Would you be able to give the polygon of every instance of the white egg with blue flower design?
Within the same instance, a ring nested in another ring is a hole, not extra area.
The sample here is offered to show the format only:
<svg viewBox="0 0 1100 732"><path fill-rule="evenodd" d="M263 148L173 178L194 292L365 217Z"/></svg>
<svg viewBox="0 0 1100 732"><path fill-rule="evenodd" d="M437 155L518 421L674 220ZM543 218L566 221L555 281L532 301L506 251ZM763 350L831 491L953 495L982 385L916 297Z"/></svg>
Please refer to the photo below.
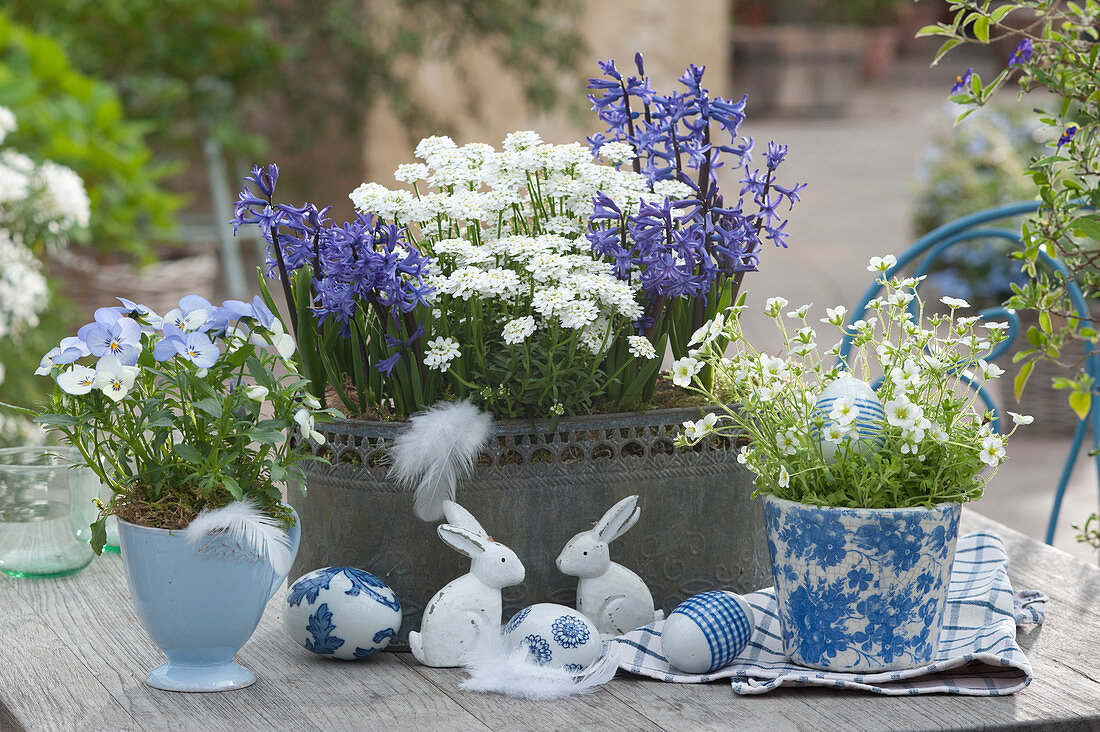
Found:
<svg viewBox="0 0 1100 732"><path fill-rule="evenodd" d="M284 604L283 617L286 630L295 641L313 653L341 660L350 660L366 658L385 648L398 633L402 619L400 605L393 590L375 576L363 570L350 567L324 567L302 576L289 587Z"/></svg>
<svg viewBox="0 0 1100 732"><path fill-rule="evenodd" d="M882 404L872 387L863 381L847 375L835 380L825 388L814 406L814 415L823 417L824 421L819 431L817 424L811 425L811 435L819 443L823 458L828 464L835 461L837 452L846 441L850 450L858 450L862 455L883 444L882 432L885 421L885 412ZM849 412L848 421L844 419L834 420L832 414L838 403L843 403ZM828 440L827 436L831 427L845 429L845 435L838 441Z"/></svg>
<svg viewBox="0 0 1100 732"><path fill-rule="evenodd" d="M704 674L729 666L747 645L755 629L755 619L753 611L743 597L732 592L718 590L705 592L689 598L679 605L664 622L661 630L663 651L666 659L673 667L685 673Z"/></svg>
<svg viewBox="0 0 1100 732"><path fill-rule="evenodd" d="M526 648L529 661L539 665L559 668L579 674L587 670L602 657L603 647L599 632L593 623L582 614L571 608L553 603L539 603L525 608L516 613L504 627L504 642L507 649Z"/></svg>

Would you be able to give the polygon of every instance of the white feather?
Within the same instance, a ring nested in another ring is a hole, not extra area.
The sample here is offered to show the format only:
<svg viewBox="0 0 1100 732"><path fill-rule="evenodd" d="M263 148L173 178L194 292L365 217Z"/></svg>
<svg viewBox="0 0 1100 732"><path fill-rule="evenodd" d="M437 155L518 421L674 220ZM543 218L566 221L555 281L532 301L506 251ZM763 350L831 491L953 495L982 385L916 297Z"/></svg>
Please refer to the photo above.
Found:
<svg viewBox="0 0 1100 732"><path fill-rule="evenodd" d="M505 645L503 632L499 630L480 633L476 643L467 655L464 664L469 677L460 687L470 691L486 693L492 692L537 701L559 699L574 695L589 693L613 678L618 668L618 656L606 649L602 657L581 675L550 666L540 665L532 661L528 649L524 646L510 650Z"/></svg>
<svg viewBox="0 0 1100 732"><path fill-rule="evenodd" d="M424 521L437 521L444 518L443 501L455 499L457 480L468 475L476 459L488 440L491 415L479 409L468 400L458 402L438 402L427 410L412 417L408 428L395 439L390 451L392 461L391 476L407 488L415 488L414 513Z"/></svg>
<svg viewBox="0 0 1100 732"><path fill-rule="evenodd" d="M289 571L292 560L289 537L276 520L262 512L254 502L246 500L234 502L224 507L212 510L204 509L182 532L185 539L194 544L213 534L252 550L257 556L270 562L277 575L286 575Z"/></svg>

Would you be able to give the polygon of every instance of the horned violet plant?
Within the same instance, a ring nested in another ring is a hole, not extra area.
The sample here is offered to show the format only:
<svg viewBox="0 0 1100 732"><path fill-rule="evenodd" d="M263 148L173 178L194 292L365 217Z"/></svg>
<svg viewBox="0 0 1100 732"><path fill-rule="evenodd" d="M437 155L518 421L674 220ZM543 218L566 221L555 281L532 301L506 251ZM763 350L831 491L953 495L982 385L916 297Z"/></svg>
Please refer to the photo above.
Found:
<svg viewBox="0 0 1100 732"><path fill-rule="evenodd" d="M885 273L897 262L890 256L872 259L869 269L878 272L887 295L869 303L873 315L846 325L846 308L826 308L823 318L808 306L791 309L783 298L769 298L763 310L781 332L785 351L775 356L755 349L742 330L743 298L697 334L702 344L672 380L700 393L718 405L738 404L696 422L687 422L678 443L685 446L718 437L741 440L738 460L757 474L757 491L801 503L858 508L897 508L976 500L1005 457L1005 441L1032 417L1012 413L1013 427L1000 434L969 384L980 385L1003 374L1002 369L984 359L1006 336L1007 325L960 314L969 304L956 298L943 297L943 313L926 314L913 278L886 278ZM862 410L853 397L843 396L820 407L821 394L830 384L847 375L868 382L882 378L876 393L884 418ZM839 361L840 341L823 351L817 343L847 334L853 344L846 361ZM715 369L717 385L712 390L690 373L705 363ZM729 356L719 344L722 335L731 343Z"/></svg>
<svg viewBox="0 0 1100 732"><path fill-rule="evenodd" d="M35 420L73 445L112 494L93 527L93 547L98 553L105 541L104 520L111 513L134 523L163 528L185 528L202 510L221 508L235 501L249 500L288 527L291 517L282 500L282 483L294 476L304 486L299 461L308 459L303 442L291 443L287 438L294 429L307 439L324 442L314 424L331 416L304 390L307 383L291 358L296 346L278 319L259 298L250 303L230 300L217 307L198 295L190 295L162 317L142 305L120 298L121 306L97 309L94 320L44 356L37 374L52 376L57 387Z"/></svg>
<svg viewBox="0 0 1100 732"><path fill-rule="evenodd" d="M639 55L636 76L623 76L611 61L600 63L605 77L590 81L592 104L607 128L584 144L550 145L530 130L509 134L499 150L482 142L460 145L445 137L426 137L414 150L418 161L399 166L394 177L408 189L365 183L350 195L358 213L357 220L337 226L312 204L296 207L275 202L277 167L255 168L237 202L236 225L257 224L269 242L267 274L279 280L295 312L292 319L314 395L322 398L330 388L350 412L403 416L447 398L470 398L502 417L544 417L590 411L598 401L612 409L637 407L652 397L666 349L683 357L699 324L732 301L744 272L756 269L765 242L785 246L785 218L803 186L782 187L773 176L788 150L772 143L761 166L751 167L752 141L736 137L746 102L712 98L703 86L703 68L691 66L680 79L683 90L663 96L652 91ZM738 194L722 198L715 171L727 162L743 172Z"/></svg>

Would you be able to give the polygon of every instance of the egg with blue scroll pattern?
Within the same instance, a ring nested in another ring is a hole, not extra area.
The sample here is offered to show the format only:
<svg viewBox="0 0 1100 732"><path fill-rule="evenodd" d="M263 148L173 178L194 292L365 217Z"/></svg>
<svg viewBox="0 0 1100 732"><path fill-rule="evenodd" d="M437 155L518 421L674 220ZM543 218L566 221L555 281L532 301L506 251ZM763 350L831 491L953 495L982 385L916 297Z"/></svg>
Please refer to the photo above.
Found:
<svg viewBox="0 0 1100 732"><path fill-rule="evenodd" d="M283 618L286 631L295 641L311 652L336 659L347 660L367 658L385 648L398 633L402 618L400 604L393 590L373 574L357 568L337 566L321 568L302 576L289 586L284 603Z"/></svg>
<svg viewBox="0 0 1100 732"><path fill-rule="evenodd" d="M673 610L663 624L661 640L664 656L673 667L685 673L704 674L729 666L748 644L755 630L755 617L752 609L744 598L733 592L717 590L706 592L690 597Z"/></svg>
<svg viewBox="0 0 1100 732"><path fill-rule="evenodd" d="M581 674L600 659L603 653L603 644L598 630L590 620L574 609L553 603L539 603L519 610L504 627L504 646L510 650L521 648L526 649L528 661L537 665L558 668Z"/></svg>
<svg viewBox="0 0 1100 732"><path fill-rule="evenodd" d="M850 448L864 454L883 445L882 432L886 416L881 402L872 388L865 382L850 376L842 376L828 385L822 392L814 407L813 413L822 417L824 421L820 432L815 424L811 428L811 435L817 440L826 463L834 462L841 443L826 440L822 432L835 422L829 417L838 400L847 398L851 402L854 418L844 439L848 441Z"/></svg>

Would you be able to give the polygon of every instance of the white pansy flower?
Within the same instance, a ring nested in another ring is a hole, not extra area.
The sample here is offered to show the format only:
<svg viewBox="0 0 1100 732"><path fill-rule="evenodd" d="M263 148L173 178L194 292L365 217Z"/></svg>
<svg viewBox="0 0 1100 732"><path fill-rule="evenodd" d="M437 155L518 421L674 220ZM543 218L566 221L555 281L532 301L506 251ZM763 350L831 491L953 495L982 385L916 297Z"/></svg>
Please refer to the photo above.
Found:
<svg viewBox="0 0 1100 732"><path fill-rule="evenodd" d="M117 402L124 398L133 385L139 370L137 366L123 366L117 357L109 355L100 359L96 367L93 385L113 400Z"/></svg>
<svg viewBox="0 0 1100 732"><path fill-rule="evenodd" d="M1018 425L1028 425L1034 423L1034 417L1029 415L1024 415L1010 411L1008 413L1012 418L1013 422Z"/></svg>
<svg viewBox="0 0 1100 732"><path fill-rule="evenodd" d="M95 385L96 369L80 365L75 365L58 375L56 380L59 387L65 392L72 395L81 395L89 393Z"/></svg>
<svg viewBox="0 0 1100 732"><path fill-rule="evenodd" d="M703 363L693 358L685 357L675 361L671 367L672 379L674 384L678 386L685 387L689 386L693 377L699 373L703 366Z"/></svg>
<svg viewBox="0 0 1100 732"><path fill-rule="evenodd" d="M294 414L294 420L298 425L303 437L312 441L319 445L325 444L326 440L325 435L315 430L315 419L308 409L301 408Z"/></svg>
<svg viewBox="0 0 1100 732"><path fill-rule="evenodd" d="M631 355L637 358L652 359L657 357L656 351L650 340L644 336L636 335L627 336L628 347Z"/></svg>
<svg viewBox="0 0 1100 732"><path fill-rule="evenodd" d="M248 398L261 403L266 399L269 394L268 388L258 384L250 384L244 387L245 394Z"/></svg>
<svg viewBox="0 0 1100 732"><path fill-rule="evenodd" d="M509 321L504 327L502 332L502 336L505 342L509 344L516 344L525 341L534 331L536 326L533 316L526 316Z"/></svg>

